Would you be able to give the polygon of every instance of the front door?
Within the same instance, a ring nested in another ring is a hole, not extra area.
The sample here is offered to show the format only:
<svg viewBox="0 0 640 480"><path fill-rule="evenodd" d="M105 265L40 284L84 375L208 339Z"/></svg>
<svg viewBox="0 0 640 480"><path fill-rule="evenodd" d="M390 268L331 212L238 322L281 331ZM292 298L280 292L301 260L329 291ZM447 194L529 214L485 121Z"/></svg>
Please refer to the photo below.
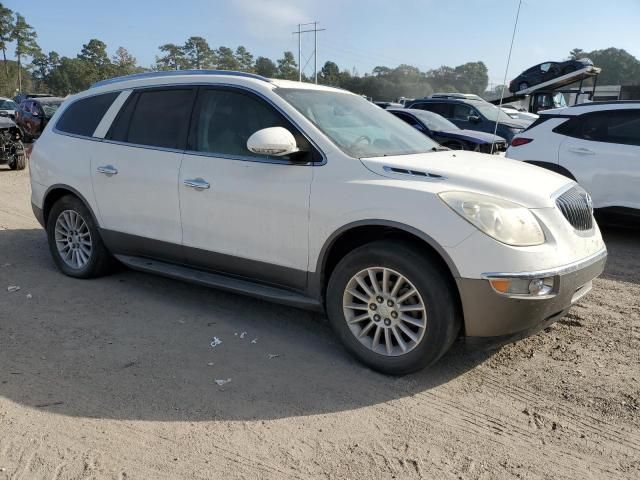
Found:
<svg viewBox="0 0 640 480"><path fill-rule="evenodd" d="M91 167L92 180L105 240L113 250L120 253L137 254L143 252L148 255L179 260L182 241L178 192L178 177L188 129L188 124L196 88L180 87L181 88L144 89L131 94L103 142L96 142L92 150Z"/></svg>
<svg viewBox="0 0 640 480"><path fill-rule="evenodd" d="M191 124L188 149L182 162L179 185L182 219L183 243L188 261L196 267L252 278L300 290L305 287L308 262L308 224L310 188L313 171L311 145L273 106L255 94L240 89L217 87L202 87L198 95ZM262 128L282 126L293 132L299 147L311 153L293 158L275 157L254 154L247 149L246 142L250 135Z"/></svg>

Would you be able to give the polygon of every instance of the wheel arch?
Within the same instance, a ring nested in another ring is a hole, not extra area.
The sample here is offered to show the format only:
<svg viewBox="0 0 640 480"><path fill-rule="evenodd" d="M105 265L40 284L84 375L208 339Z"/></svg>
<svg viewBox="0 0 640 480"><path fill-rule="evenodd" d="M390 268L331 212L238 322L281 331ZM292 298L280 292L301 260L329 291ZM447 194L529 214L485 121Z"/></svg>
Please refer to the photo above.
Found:
<svg viewBox="0 0 640 480"><path fill-rule="evenodd" d="M571 179L572 180L577 181L574 175L566 168L558 164L549 162L539 161L531 161L525 160L525 163L531 164L554 172L562 175Z"/></svg>
<svg viewBox="0 0 640 480"><path fill-rule="evenodd" d="M459 301L459 294L455 280L460 276L455 264L443 248L432 237L413 227L388 220L370 219L350 223L336 230L325 242L316 263L316 269L309 282L310 293L324 304L327 284L333 270L344 256L354 249L377 240L386 239L396 239L408 242L420 248L424 248L426 254L436 261L449 278Z"/></svg>
<svg viewBox="0 0 640 480"><path fill-rule="evenodd" d="M83 195L77 190L69 185L61 184L55 184L48 188L43 198L43 205L42 209L44 225L42 226L46 227L50 210L57 200L67 195L72 195L78 198L90 212L94 224L99 227L99 223L95 214L89 203Z"/></svg>

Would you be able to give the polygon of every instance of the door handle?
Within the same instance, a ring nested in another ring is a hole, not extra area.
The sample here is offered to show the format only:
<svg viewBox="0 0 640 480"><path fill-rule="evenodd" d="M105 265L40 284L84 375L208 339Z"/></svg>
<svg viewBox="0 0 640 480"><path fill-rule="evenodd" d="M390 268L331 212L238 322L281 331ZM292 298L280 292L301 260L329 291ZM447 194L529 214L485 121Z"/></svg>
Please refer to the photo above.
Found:
<svg viewBox="0 0 640 480"><path fill-rule="evenodd" d="M207 189L211 188L210 187L210 183L205 180L199 177L198 178L192 179L187 179L183 181L184 185L195 189L199 191Z"/></svg>
<svg viewBox="0 0 640 480"><path fill-rule="evenodd" d="M586 148L570 148L569 150L572 152L584 155L594 155L595 153L594 151Z"/></svg>
<svg viewBox="0 0 640 480"><path fill-rule="evenodd" d="M106 166L101 166L97 167L97 171L100 173L107 175L109 177L118 173L117 169L111 165L104 165Z"/></svg>

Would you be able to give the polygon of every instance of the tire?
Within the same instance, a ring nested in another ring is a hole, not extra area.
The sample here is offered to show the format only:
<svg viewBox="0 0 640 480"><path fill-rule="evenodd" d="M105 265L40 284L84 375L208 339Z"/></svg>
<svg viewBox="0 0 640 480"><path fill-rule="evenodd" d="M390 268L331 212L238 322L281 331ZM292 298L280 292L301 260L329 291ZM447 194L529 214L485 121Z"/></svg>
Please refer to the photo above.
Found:
<svg viewBox="0 0 640 480"><path fill-rule="evenodd" d="M26 167L26 153L23 146L20 144L14 156L14 160L9 165L12 170L24 170Z"/></svg>
<svg viewBox="0 0 640 480"><path fill-rule="evenodd" d="M370 243L354 250L345 256L334 269L328 284L326 302L328 317L334 331L350 353L367 366L385 374L402 375L422 369L436 362L450 347L456 338L461 324L455 285L439 265L414 246L402 241L385 240ZM368 271L373 271L374 278L382 285L386 274L387 292L377 295L372 288L373 283ZM421 304L425 309L398 313L398 306L415 307ZM394 295L398 275L407 280ZM418 293L403 299L412 285ZM356 277L364 282L372 296L368 295ZM406 351L402 349L397 339L399 334ZM411 330L413 340L402 331ZM351 294L354 290L363 298L359 299ZM403 320L410 315L411 324ZM368 317L361 321L356 319L364 316Z"/></svg>
<svg viewBox="0 0 640 480"><path fill-rule="evenodd" d="M521 82L518 87L518 91L521 91L526 89L529 88L529 84L526 82Z"/></svg>
<svg viewBox="0 0 640 480"><path fill-rule="evenodd" d="M61 198L54 204L48 214L46 231L51 254L58 268L65 274L72 277L85 279L99 277L110 272L113 260L103 243L96 225L90 212L83 202L74 196L69 195ZM65 251L69 254L66 261L60 248L66 247ZM91 246L85 245L87 240ZM67 237L61 234L67 232Z"/></svg>

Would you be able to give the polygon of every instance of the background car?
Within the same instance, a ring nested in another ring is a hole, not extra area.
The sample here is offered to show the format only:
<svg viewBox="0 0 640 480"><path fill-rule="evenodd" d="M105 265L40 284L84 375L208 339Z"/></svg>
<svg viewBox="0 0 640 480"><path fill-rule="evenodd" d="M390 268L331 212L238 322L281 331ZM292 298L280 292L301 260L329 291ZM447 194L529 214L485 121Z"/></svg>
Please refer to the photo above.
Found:
<svg viewBox="0 0 640 480"><path fill-rule="evenodd" d="M596 102L542 112L538 121L522 134L514 138L506 154L508 158L528 162L562 174L577 181L590 193L595 208L608 209L611 213L640 215L640 101L626 102Z"/></svg>
<svg viewBox="0 0 640 480"><path fill-rule="evenodd" d="M13 121L15 118L15 111L17 108L17 104L13 100L4 97L0 97L0 115L9 116Z"/></svg>
<svg viewBox="0 0 640 480"><path fill-rule="evenodd" d="M506 140L491 133L482 132L471 130L464 130L437 114L429 111L416 109L406 109L390 108L388 111L436 141L442 145L455 150L466 150L479 151L485 153L491 153L493 144L493 153L498 153L506 150Z"/></svg>
<svg viewBox="0 0 640 480"><path fill-rule="evenodd" d="M375 101L374 104L384 109L395 108L399 108L403 107L403 105L399 103L393 102L379 101Z"/></svg>
<svg viewBox="0 0 640 480"><path fill-rule="evenodd" d="M29 98L22 101L16 113L16 123L22 132L25 141L30 141L39 137L49 120L65 99L57 97L39 97L37 98Z"/></svg>
<svg viewBox="0 0 640 480"><path fill-rule="evenodd" d="M449 120L462 129L491 133L494 133L510 142L512 137L521 132L528 126L530 122L512 118L497 107L485 101L455 98L429 98L412 101L406 108L426 110L436 113ZM496 130L496 121L498 125Z"/></svg>
<svg viewBox="0 0 640 480"><path fill-rule="evenodd" d="M14 121L6 116L0 116L0 165L8 165L11 170L21 170L25 168L26 164L26 153L23 145L21 141L22 137Z"/></svg>
<svg viewBox="0 0 640 480"><path fill-rule="evenodd" d="M561 62L545 62L532 67L521 73L520 75L510 82L509 90L513 93L523 90L535 85L548 81L552 79L589 66L593 66L593 62L587 58L575 60L569 60Z"/></svg>
<svg viewBox="0 0 640 480"><path fill-rule="evenodd" d="M503 111L513 118L531 122L532 123L540 117L536 113L531 113L522 108L518 108L512 105L502 105L501 107Z"/></svg>

